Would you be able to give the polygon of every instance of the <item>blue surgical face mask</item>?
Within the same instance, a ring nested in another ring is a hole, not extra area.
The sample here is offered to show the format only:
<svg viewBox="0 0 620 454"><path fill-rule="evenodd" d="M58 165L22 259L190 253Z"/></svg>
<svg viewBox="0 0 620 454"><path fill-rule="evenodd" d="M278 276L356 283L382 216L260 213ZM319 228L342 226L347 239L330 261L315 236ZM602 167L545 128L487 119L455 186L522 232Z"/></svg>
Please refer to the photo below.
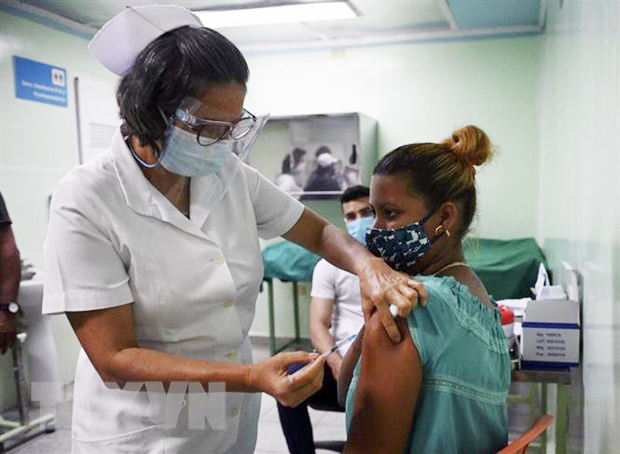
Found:
<svg viewBox="0 0 620 454"><path fill-rule="evenodd" d="M374 224L375 218L371 216L364 216L351 221L348 221L345 223L347 232L358 241L363 244L366 244L366 233L372 226Z"/></svg>
<svg viewBox="0 0 620 454"><path fill-rule="evenodd" d="M395 229L378 229L374 228L370 229L366 235L366 241L368 249L376 256L383 258L389 266L398 271L409 272L417 261L430 249L432 241L429 238L423 228L424 223L428 220L434 211L434 209L420 221Z"/></svg>
<svg viewBox="0 0 620 454"><path fill-rule="evenodd" d="M235 141L228 139L223 139L213 144L206 146L200 145L196 139L196 134L184 130L178 127L173 126L167 139L159 161L162 166L171 173L191 177L205 176L218 172L222 167L231 155Z"/></svg>

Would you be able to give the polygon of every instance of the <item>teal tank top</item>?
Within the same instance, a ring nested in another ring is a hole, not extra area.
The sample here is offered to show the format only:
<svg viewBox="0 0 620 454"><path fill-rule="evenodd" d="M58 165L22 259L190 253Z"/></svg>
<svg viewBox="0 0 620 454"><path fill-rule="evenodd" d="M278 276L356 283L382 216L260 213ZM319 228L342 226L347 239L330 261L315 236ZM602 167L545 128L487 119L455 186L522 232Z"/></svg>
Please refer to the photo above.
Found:
<svg viewBox="0 0 620 454"><path fill-rule="evenodd" d="M470 292L468 288L451 277L416 276L424 284L428 293L427 306L417 306L408 317L409 330L420 357L423 369L423 382L410 435L410 453L493 453L508 445L508 426L506 400L511 378L511 368L506 337L501 326L501 318L497 307L491 308L484 304ZM346 423L349 430L356 386L359 379L359 360L353 374L346 400Z"/></svg>

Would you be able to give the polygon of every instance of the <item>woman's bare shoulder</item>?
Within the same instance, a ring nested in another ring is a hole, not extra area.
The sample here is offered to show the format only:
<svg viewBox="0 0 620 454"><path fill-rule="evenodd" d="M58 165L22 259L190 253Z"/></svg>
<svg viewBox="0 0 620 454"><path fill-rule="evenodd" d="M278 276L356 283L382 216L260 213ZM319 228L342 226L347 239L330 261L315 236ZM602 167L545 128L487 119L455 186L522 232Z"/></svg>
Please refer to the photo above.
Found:
<svg viewBox="0 0 620 454"><path fill-rule="evenodd" d="M472 295L485 305L489 307L494 307L487 290L475 271L468 267L456 267L448 271L445 276L453 277L458 282L466 287Z"/></svg>

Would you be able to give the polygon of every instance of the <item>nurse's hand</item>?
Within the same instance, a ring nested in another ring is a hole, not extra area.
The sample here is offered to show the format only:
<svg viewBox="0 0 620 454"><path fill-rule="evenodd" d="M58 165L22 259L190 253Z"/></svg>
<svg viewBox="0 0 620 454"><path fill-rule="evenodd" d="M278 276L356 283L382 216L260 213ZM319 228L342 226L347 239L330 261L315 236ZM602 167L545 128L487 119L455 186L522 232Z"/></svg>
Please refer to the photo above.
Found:
<svg viewBox="0 0 620 454"><path fill-rule="evenodd" d="M422 284L404 273L395 271L387 265L383 259L376 257L367 259L358 273L365 321L367 322L376 310L379 314L380 320L391 340L396 343L400 342L401 336L389 309L390 304L398 307L398 315L405 318L418 303L425 304L427 296L426 290Z"/></svg>
<svg viewBox="0 0 620 454"><path fill-rule="evenodd" d="M250 369L249 381L252 387L258 391L264 392L273 396L283 405L292 407L296 406L318 391L322 385L325 358L317 354L299 351L279 353L264 361L252 365ZM289 367L305 363L306 366L289 375Z"/></svg>

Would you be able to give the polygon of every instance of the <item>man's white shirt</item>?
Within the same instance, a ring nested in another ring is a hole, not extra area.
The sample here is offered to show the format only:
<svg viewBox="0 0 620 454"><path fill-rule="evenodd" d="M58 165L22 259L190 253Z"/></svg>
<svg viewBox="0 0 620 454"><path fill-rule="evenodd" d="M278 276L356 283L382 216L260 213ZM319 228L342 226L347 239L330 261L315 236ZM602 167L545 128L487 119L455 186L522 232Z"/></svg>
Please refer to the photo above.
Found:
<svg viewBox="0 0 620 454"><path fill-rule="evenodd" d="M364 323L360 292L359 281L357 276L334 266L322 258L314 268L312 282L311 297L316 298L331 299L335 301L332 313L332 322L330 331L336 343L355 333L359 332ZM338 349L339 354L344 357L351 344L347 343Z"/></svg>

